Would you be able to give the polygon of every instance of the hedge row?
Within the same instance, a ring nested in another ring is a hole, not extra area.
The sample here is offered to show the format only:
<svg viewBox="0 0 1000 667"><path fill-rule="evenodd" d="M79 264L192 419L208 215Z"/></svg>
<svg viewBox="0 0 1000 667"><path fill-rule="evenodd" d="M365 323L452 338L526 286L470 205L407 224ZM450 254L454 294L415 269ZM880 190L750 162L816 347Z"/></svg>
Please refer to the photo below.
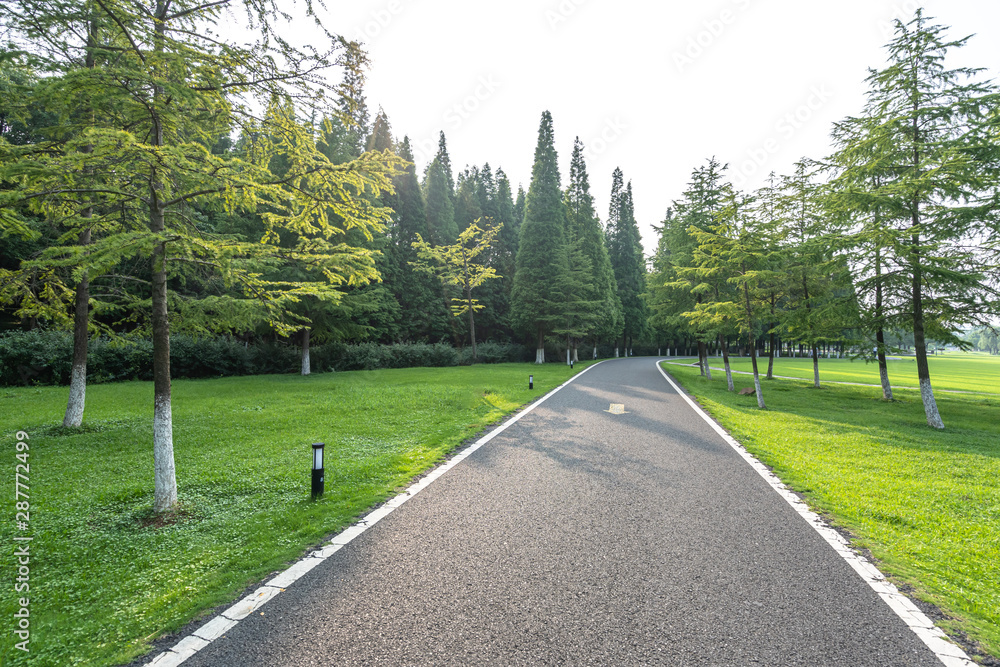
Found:
<svg viewBox="0 0 1000 667"><path fill-rule="evenodd" d="M176 335L171 337L171 369L173 378L197 378L298 372L301 364L300 350L297 346L279 343L247 343L227 337L198 337ZM49 331L11 331L0 334L0 386L32 384L69 384L72 359L72 339L69 333ZM430 366L451 366L471 364L471 349L458 350L448 345L415 343L390 345L366 344L353 345L329 344L312 346L310 356L312 369L318 372ZM88 361L88 382L95 383L128 380L152 380L152 343L147 339L130 339L120 340L97 339L90 342ZM533 352L517 344L482 343L476 346L480 363L520 362L533 359Z"/></svg>

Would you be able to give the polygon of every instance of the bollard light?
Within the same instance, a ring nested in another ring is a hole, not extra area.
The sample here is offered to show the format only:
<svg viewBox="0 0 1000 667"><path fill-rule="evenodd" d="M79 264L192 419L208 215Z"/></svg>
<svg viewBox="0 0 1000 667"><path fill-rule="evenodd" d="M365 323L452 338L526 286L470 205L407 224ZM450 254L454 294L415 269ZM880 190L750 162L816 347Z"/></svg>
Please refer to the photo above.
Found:
<svg viewBox="0 0 1000 667"><path fill-rule="evenodd" d="M529 375L529 390L533 389L533 375Z"/></svg>
<svg viewBox="0 0 1000 667"><path fill-rule="evenodd" d="M323 495L324 491L324 464L323 460L325 443L314 443L312 446L313 450L312 463L312 476L311 495L314 500Z"/></svg>
<svg viewBox="0 0 1000 667"><path fill-rule="evenodd" d="M570 368L573 369L574 365L574 361L571 360L570 364Z"/></svg>

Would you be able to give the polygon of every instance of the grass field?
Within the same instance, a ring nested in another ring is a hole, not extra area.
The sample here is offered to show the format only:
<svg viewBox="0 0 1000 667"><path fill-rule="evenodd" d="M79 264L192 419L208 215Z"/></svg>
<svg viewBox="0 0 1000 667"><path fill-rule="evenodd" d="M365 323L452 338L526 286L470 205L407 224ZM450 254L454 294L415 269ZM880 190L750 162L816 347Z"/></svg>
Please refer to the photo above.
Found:
<svg viewBox="0 0 1000 667"><path fill-rule="evenodd" d="M720 423L792 488L805 495L810 505L856 536L858 545L870 550L894 582L911 586L917 596L941 607L951 618L941 623L947 630L963 630L996 658L1000 653L1000 396L938 393L937 399L947 429L939 432L927 427L918 390L898 390L894 403L882 402L879 388L830 384L817 391L809 381L775 380L762 383L768 410L758 410L755 397L728 393L722 373L707 382L695 368L667 363L663 367L681 382ZM986 357L932 359L932 373L936 386L963 389L967 377L979 390L997 389L998 359ZM822 360L821 373L829 379L864 381L864 365ZM798 367L809 360L784 360L783 371ZM736 387L751 385L748 375Z"/></svg>
<svg viewBox="0 0 1000 667"><path fill-rule="evenodd" d="M0 584L0 616L11 620L15 611L13 536L16 431L30 434L30 531L30 579L30 654L15 649L10 620L0 631L0 665L62 666L119 664L145 652L154 638L183 626L202 611L232 599L248 585L278 569L394 492L484 427L565 381L585 366L508 364L444 369L412 369L299 376L266 376L175 382L173 395L175 455L181 508L173 524L158 526L152 511L152 384L137 382L90 386L83 432L67 432L60 427L67 388L0 388L3 514L0 530L5 555ZM311 442L326 442L326 494L320 502L309 502ZM528 373L534 373L534 391L528 391Z"/></svg>
<svg viewBox="0 0 1000 667"><path fill-rule="evenodd" d="M979 353L952 353L930 356L928 360L933 388L943 390L981 392L1000 394L1000 357ZM878 364L858 361L819 358L820 381L854 382L879 385ZM894 386L918 388L915 357L891 357L887 362L890 383ZM774 375L813 380L812 358L783 358L775 359ZM732 370L752 372L750 358L730 357ZM712 368L723 368L722 358L711 357ZM767 358L758 359L762 377L766 372Z"/></svg>

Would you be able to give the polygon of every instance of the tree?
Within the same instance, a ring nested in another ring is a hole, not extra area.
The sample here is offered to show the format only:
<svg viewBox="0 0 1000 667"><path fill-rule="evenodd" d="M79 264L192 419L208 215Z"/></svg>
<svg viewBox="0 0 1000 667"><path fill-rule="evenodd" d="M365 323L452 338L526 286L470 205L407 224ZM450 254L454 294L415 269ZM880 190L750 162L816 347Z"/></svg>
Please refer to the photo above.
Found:
<svg viewBox="0 0 1000 667"><path fill-rule="evenodd" d="M622 306L623 326L621 334L623 348L627 354L634 338L642 335L648 318L648 312L643 297L645 290L645 264L640 232L634 216L634 205L631 181L623 189L623 174L617 167L613 174L611 201L606 236L608 253L614 271L618 293Z"/></svg>
<svg viewBox="0 0 1000 667"><path fill-rule="evenodd" d="M452 299L452 312L456 317L468 313L470 343L474 362L478 360L476 347L475 312L483 308L472 295L472 291L490 279L499 277L494 268L476 262L477 258L490 250L500 229L499 224L487 224L482 227L478 226L481 221L476 221L467 227L459 236L458 243L448 246L432 246L419 236L413 244L419 259L414 265L421 270L437 274L443 283L462 288L463 298Z"/></svg>
<svg viewBox="0 0 1000 667"><path fill-rule="evenodd" d="M536 341L536 363L545 363L544 338L561 324L564 313L564 306L552 286L564 284L568 279L569 268L565 236L565 218L551 114L545 110L541 118L532 173L532 179L526 198L524 219L521 225L512 295L511 316L517 327L532 332Z"/></svg>
<svg viewBox="0 0 1000 667"><path fill-rule="evenodd" d="M401 321L406 339L439 341L448 337L450 332L450 324L443 297L441 285L431 276L424 272L414 270L413 263L418 259L413 244L419 238L430 239L423 200L408 138L405 137L397 152L408 164L404 173L393 180L396 193L395 222L391 231L398 261L392 288L401 307Z"/></svg>
<svg viewBox="0 0 1000 667"><path fill-rule="evenodd" d="M616 340L624 328L621 303L617 290L614 271L609 257L601 224L594 208L594 199L590 192L589 178L584 157L584 145L577 136L574 143L570 167L569 183L565 192L566 226L567 241L572 251L580 253L577 262L570 262L587 273L573 282L585 281L578 300L592 305L587 310L588 325L580 334L593 337L595 359L598 340ZM574 360L579 360L575 343L573 347Z"/></svg>
<svg viewBox="0 0 1000 667"><path fill-rule="evenodd" d="M727 294L728 299L699 304L688 316L694 318L699 317L699 312L707 313L724 321L732 321L748 340L754 378L755 391L759 408L766 408L761 388L755 340L762 312L766 307L761 288L762 283L771 278L770 266L773 259L758 218L752 215L752 198L735 190L729 183L722 188L721 208L715 217L715 221L704 229L693 226L689 229L697 244L694 263L705 269L711 269L723 276L734 289Z"/></svg>
<svg viewBox="0 0 1000 667"><path fill-rule="evenodd" d="M16 174L17 189L0 193L0 225L18 216L13 204L31 200L49 207L90 197L96 204L124 203L131 213L125 227L92 242L86 253L74 248L50 248L43 260L72 267L79 274L99 275L129 256L149 258L150 317L154 350L154 510L164 512L176 504L170 376L170 282L185 265L215 271L281 333L290 333L301 324L290 307L306 295L336 300L342 296L337 286L376 280L372 252L342 242L347 231L357 228L369 236L381 228L389 212L369 203L365 197L389 189L400 160L391 155L369 152L346 166L333 165L317 148L312 128L297 117L299 105L323 99L317 74L338 64L315 50L297 51L274 32L279 4L270 0L224 1L204 4L182 0L86 5L85 9L101 19L104 28L94 49L107 60L100 69L77 69L60 59L60 54L80 48L71 25L78 7L46 0L10 3L9 25L42 56L55 54L46 61L53 74L44 81L52 97L86 101L108 122L82 131L55 153L38 146L0 148L6 177ZM265 231L259 242L243 242L203 229L189 211L196 202L228 211L257 211ZM244 7L259 36L258 42L243 46L219 41L215 28L237 5ZM324 282L284 282L264 278L266 267L289 260L313 265L324 275ZM208 139L241 127L246 147L240 155L212 153ZM280 177L271 171L271 162L280 155L287 171ZM328 33L333 45L349 52L357 48ZM300 109L310 116L323 117L328 108ZM293 248L281 246L282 234L297 238ZM88 182L87 175L102 175L99 183Z"/></svg>
<svg viewBox="0 0 1000 667"><path fill-rule="evenodd" d="M981 323L998 298L996 289L985 276L987 268L976 241L997 231L992 209L998 197L996 147L990 134L999 95L993 85L976 81L979 70L967 68L948 69L944 61L949 50L965 45L969 38L947 41L944 26L931 25L920 9L909 23L896 22L894 37L887 46L890 61L883 70L870 72L866 118L857 131L845 137L832 161L842 167L846 181L856 193L851 199L877 205L881 221L893 224L892 252L909 275L909 317L913 333L918 375L927 422L936 429L944 427L933 393L927 357L927 337L958 344L958 332L963 325Z"/></svg>
<svg viewBox="0 0 1000 667"><path fill-rule="evenodd" d="M781 254L781 269L787 278L788 302L783 324L791 339L805 343L810 349L813 363L814 387L820 388L819 359L819 347L822 343L839 339L845 324L842 308L846 297L853 294L842 257L834 254L829 225L818 188L811 180L804 162L798 162L794 175L782 179L782 194L778 200L779 218L784 227L782 238L786 241Z"/></svg>
<svg viewBox="0 0 1000 667"><path fill-rule="evenodd" d="M426 205L426 215L430 240L437 245L445 245L453 243L457 240L459 231L456 223L452 192L450 182L450 174L438 156L434 159L427 168L423 185Z"/></svg>

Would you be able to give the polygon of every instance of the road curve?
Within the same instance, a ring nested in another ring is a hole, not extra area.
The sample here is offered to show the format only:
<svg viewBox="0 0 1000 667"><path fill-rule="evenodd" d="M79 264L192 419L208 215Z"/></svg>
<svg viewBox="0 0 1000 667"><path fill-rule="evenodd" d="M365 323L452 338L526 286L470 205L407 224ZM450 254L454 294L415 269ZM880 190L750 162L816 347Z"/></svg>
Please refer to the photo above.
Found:
<svg viewBox="0 0 1000 667"><path fill-rule="evenodd" d="M941 662L849 566L664 380L652 359L619 359L595 366L509 428L184 663L193 667L388 665L591 665L940 667Z"/></svg>

